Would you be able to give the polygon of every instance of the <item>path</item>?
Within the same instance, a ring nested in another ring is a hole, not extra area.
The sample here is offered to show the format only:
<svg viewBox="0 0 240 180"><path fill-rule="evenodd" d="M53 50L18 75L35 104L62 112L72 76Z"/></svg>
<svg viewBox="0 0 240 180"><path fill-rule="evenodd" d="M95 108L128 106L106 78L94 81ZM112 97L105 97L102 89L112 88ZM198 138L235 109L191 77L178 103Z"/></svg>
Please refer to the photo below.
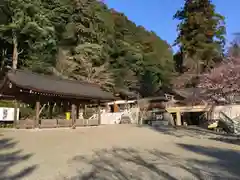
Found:
<svg viewBox="0 0 240 180"><path fill-rule="evenodd" d="M210 138L200 138L196 135L192 136L187 135L183 136L178 136L157 131L144 127L137 127L129 125L113 125L109 126L86 128L80 128L75 130L67 129L45 130L1 130L0 143L0 180L16 179L37 180L61 180L65 179L80 180L96 179L101 180L156 180L164 179L177 180L182 179L186 180L199 179L240 179L240 146L209 139Z"/></svg>

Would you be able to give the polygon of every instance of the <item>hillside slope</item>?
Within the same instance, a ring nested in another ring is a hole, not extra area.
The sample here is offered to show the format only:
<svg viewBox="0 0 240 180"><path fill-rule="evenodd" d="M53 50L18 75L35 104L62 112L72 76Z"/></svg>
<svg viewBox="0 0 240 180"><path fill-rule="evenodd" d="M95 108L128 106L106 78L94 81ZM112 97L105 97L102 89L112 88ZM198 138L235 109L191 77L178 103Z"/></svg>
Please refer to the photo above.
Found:
<svg viewBox="0 0 240 180"><path fill-rule="evenodd" d="M13 43L13 33L17 39L18 51L22 52L18 57L18 68L27 68L42 73L53 73L64 78L84 80L97 83L108 89L112 87L125 88L132 88L137 89L143 96L153 95L160 87L169 85L169 80L172 74L174 66L171 47L153 32L148 31L142 27L137 26L132 22L123 14L109 8L101 2L94 0L34 0L30 1L10 0L6 0L7 3L1 7L1 14L7 14L7 19L1 20L2 24L0 29L1 47L1 52L6 52L11 57L13 53L12 47ZM1 53L2 63L6 54ZM22 13L19 13L20 8Z"/></svg>

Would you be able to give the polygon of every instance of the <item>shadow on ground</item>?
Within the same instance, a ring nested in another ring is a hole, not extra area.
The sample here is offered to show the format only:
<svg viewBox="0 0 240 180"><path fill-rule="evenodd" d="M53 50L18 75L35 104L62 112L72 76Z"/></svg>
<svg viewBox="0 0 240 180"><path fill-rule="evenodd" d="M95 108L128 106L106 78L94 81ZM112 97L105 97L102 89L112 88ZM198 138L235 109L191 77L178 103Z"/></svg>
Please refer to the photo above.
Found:
<svg viewBox="0 0 240 180"><path fill-rule="evenodd" d="M34 171L37 167L36 165L34 166L27 167L23 169L17 173L12 173L11 170L12 167L24 161L27 161L30 157L31 159L32 154L23 154L23 151L21 150L15 150L15 146L16 146L18 142L8 138L2 138L2 140L0 136L0 180L17 180L22 179Z"/></svg>
<svg viewBox="0 0 240 180"><path fill-rule="evenodd" d="M77 176L70 178L72 180L89 180L93 179L102 180L153 180L165 179L167 180L190 179L202 180L207 179L218 180L222 179L237 180L240 176L240 172L235 168L239 168L240 153L232 151L222 150L214 148L207 148L199 146L193 146L182 144L178 144L178 146L186 150L186 152L191 151L197 153L196 156L200 155L211 160L203 160L179 157L175 155L157 150L150 150L140 151L136 149L128 148L129 149L119 148L115 148L108 150L102 150L96 151L93 155L85 156L76 156L70 161L80 168ZM227 159L224 155L224 154L228 155Z"/></svg>
<svg viewBox="0 0 240 180"><path fill-rule="evenodd" d="M179 127L175 128L168 126L155 127L147 126L141 126L144 127L149 128L162 133L165 134L177 137L179 138L189 136L187 137L204 138L219 141L232 144L239 145L240 145L240 136L239 136L228 134L219 133L209 130L199 127L193 127L195 126L189 127Z"/></svg>
<svg viewBox="0 0 240 180"><path fill-rule="evenodd" d="M195 164L196 165L201 164L202 168L203 167L211 168L213 170L212 173L217 175L218 174L221 179L229 179L225 176L227 175L234 176L237 178L235 179L240 179L240 168L239 164L240 160L240 151L236 151L223 149L217 148L208 147L192 145L184 144L178 144L178 146L188 151L192 152L209 157L211 157L214 161L208 162L210 161L202 161L194 159L188 159L188 162L194 165ZM218 170L216 171L214 173L214 170Z"/></svg>

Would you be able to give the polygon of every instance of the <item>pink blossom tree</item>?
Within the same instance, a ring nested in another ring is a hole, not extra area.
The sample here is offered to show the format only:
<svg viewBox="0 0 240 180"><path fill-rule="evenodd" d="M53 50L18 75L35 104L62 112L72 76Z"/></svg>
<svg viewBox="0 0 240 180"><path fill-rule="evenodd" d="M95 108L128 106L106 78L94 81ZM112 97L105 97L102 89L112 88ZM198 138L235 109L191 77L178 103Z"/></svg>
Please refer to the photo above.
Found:
<svg viewBox="0 0 240 180"><path fill-rule="evenodd" d="M236 97L239 97L240 93L240 57L233 57L223 61L223 62L209 72L205 74L203 74L200 78L200 82L198 86L203 89L203 93L206 98L207 96L207 100L213 101L219 101L223 100L228 103L236 102Z"/></svg>

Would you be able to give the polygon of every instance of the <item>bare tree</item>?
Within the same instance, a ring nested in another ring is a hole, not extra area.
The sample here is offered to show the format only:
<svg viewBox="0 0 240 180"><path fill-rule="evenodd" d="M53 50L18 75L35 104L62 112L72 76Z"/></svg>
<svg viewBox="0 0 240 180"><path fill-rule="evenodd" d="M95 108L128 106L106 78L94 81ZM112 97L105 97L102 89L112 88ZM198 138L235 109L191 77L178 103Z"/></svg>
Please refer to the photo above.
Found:
<svg viewBox="0 0 240 180"><path fill-rule="evenodd" d="M231 44L231 45L228 50L228 55L234 57L240 57L240 33L235 33L235 35L234 33L235 37Z"/></svg>

